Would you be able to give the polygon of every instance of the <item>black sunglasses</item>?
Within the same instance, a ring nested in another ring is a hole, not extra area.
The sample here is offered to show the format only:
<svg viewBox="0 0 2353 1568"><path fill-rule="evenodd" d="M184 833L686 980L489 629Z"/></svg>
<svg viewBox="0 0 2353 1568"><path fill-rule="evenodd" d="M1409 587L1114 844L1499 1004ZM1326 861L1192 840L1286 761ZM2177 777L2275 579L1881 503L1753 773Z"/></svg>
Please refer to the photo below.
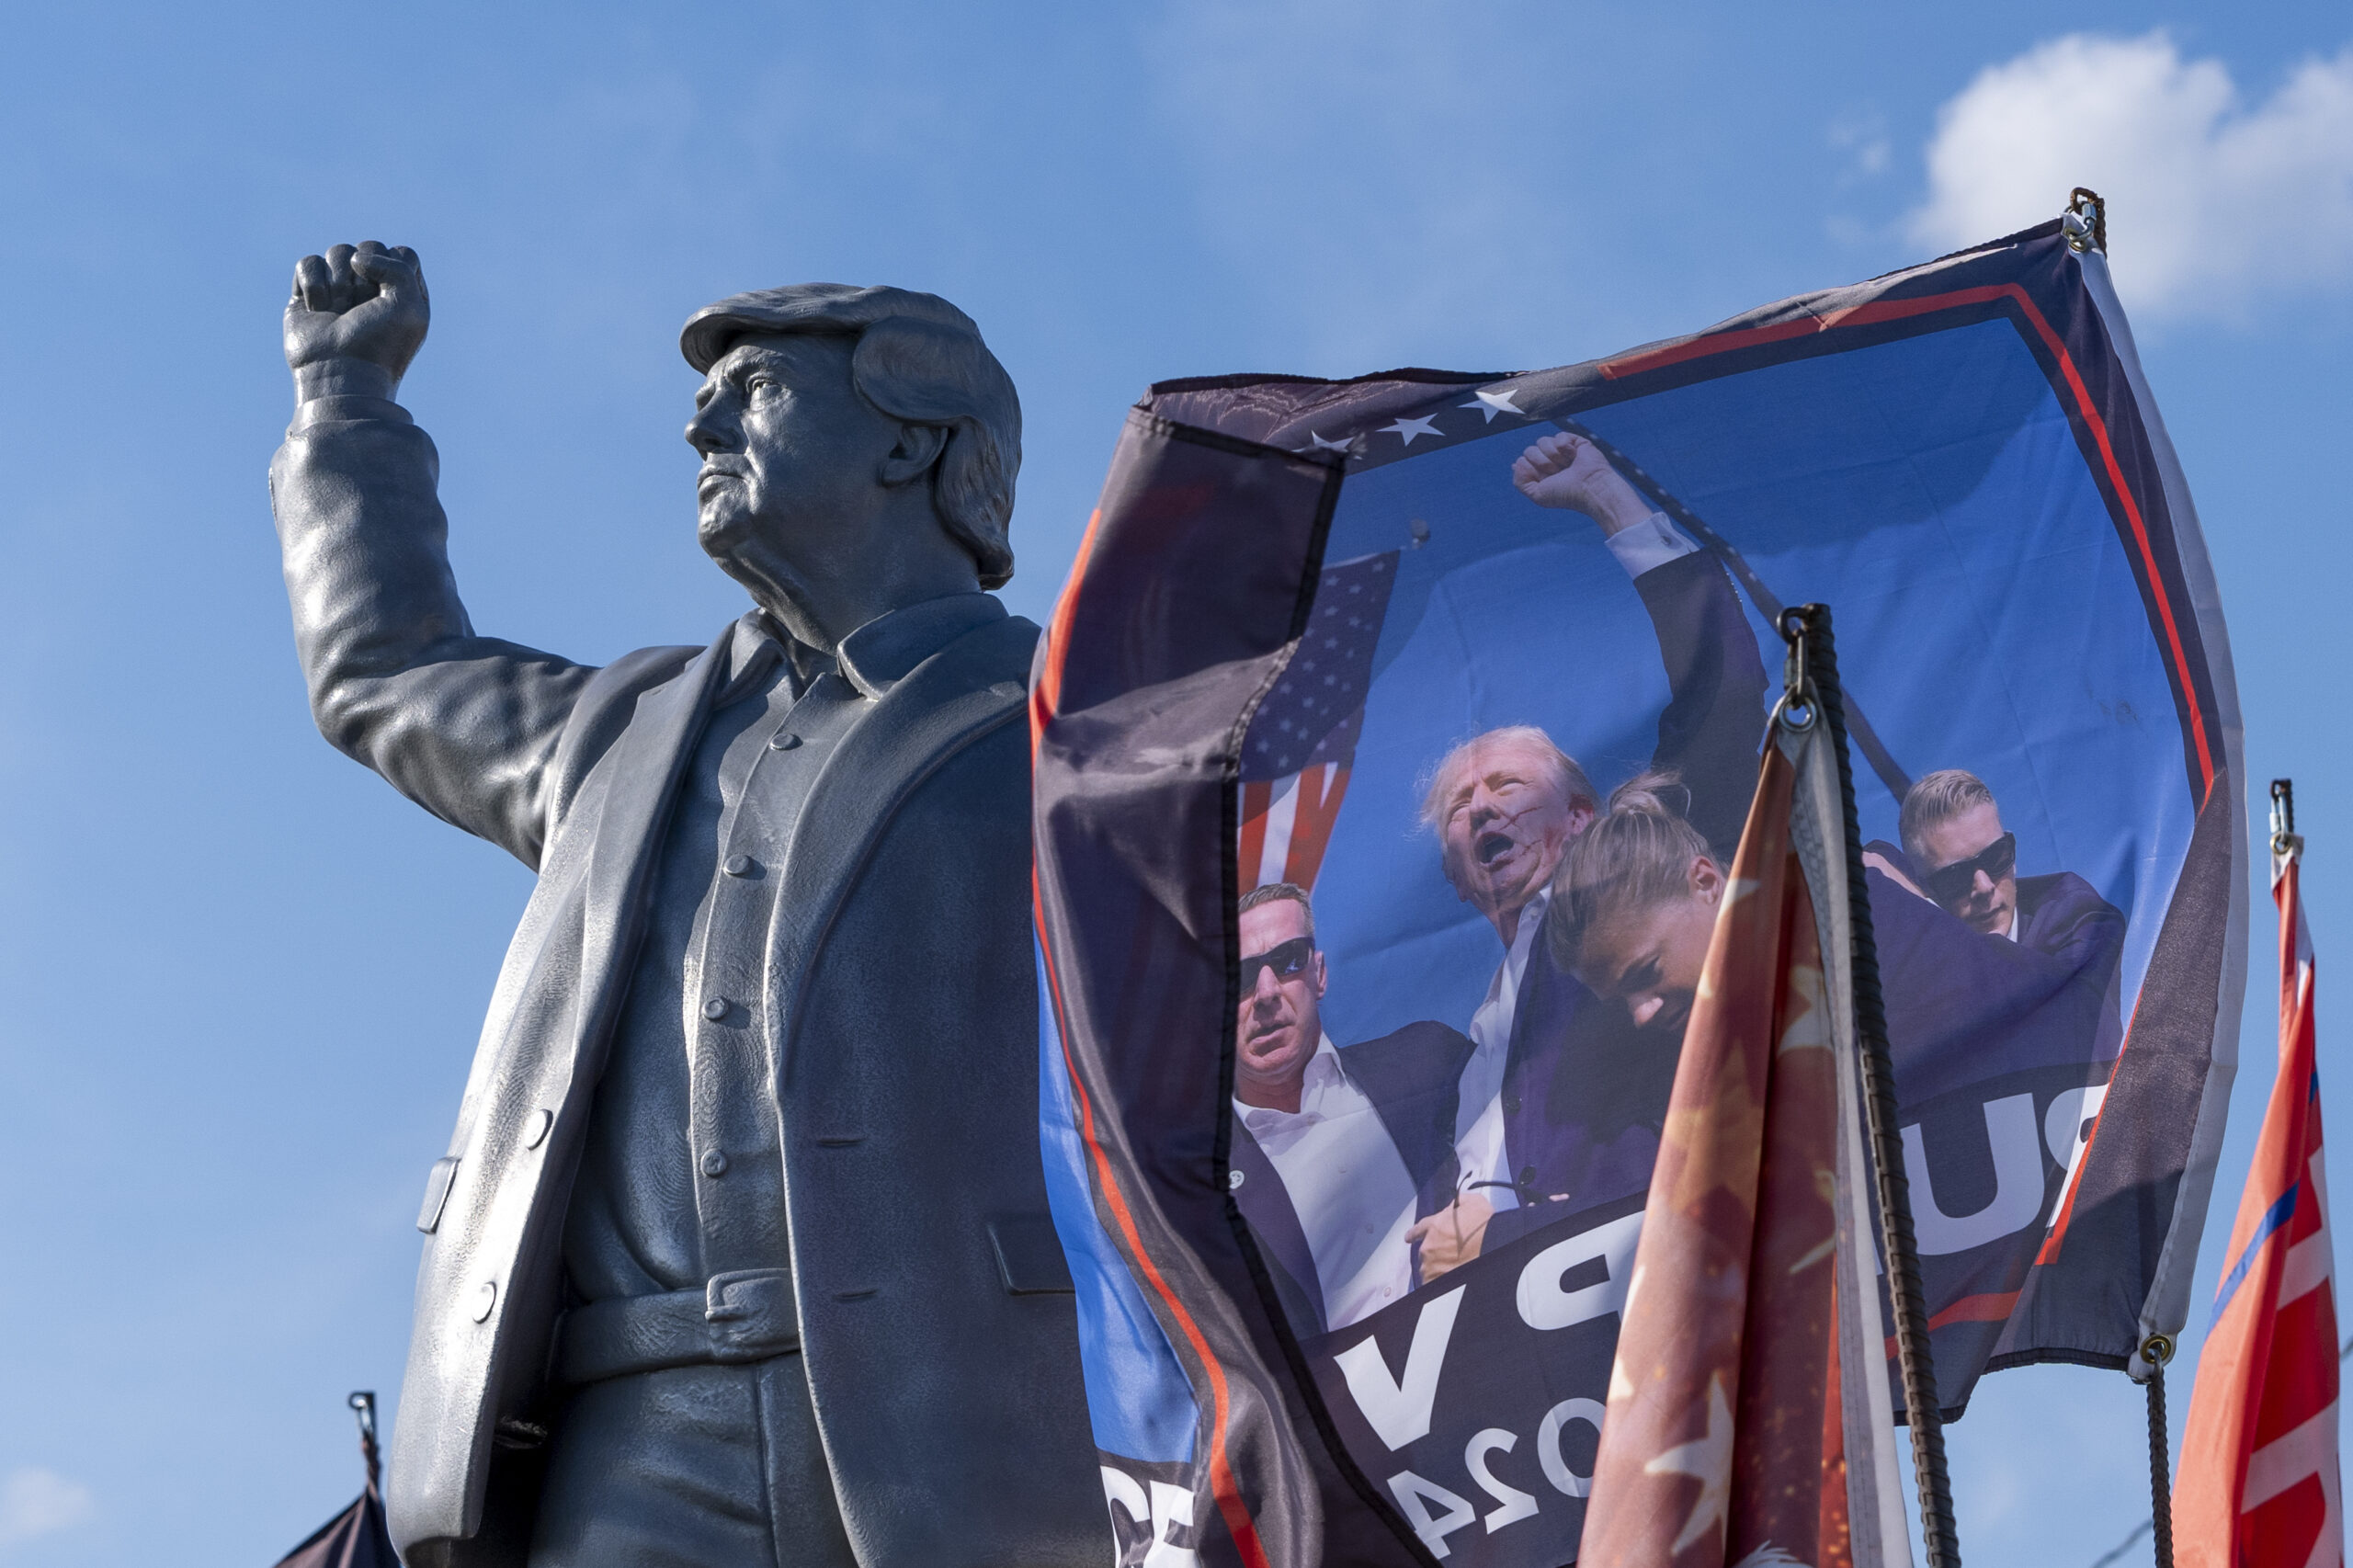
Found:
<svg viewBox="0 0 2353 1568"><path fill-rule="evenodd" d="M2016 834L2006 833L1975 856L1925 873L1920 881L1936 903L1948 907L1966 902L1972 892L1977 872L1983 871L1990 881L1997 883L2014 870L2016 859Z"/></svg>
<svg viewBox="0 0 2353 1568"><path fill-rule="evenodd" d="M1296 977L1305 970L1315 950L1312 937L1303 936L1281 943L1261 954L1243 958L1240 961L1240 994L1246 997L1256 991L1260 972L1271 970L1279 981Z"/></svg>

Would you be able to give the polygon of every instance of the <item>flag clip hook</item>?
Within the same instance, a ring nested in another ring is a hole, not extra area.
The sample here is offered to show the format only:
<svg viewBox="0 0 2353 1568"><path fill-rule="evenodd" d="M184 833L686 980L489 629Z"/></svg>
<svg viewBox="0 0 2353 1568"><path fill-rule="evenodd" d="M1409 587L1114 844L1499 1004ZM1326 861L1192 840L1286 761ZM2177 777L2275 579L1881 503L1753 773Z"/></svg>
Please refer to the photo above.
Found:
<svg viewBox="0 0 2353 1568"><path fill-rule="evenodd" d="M2292 789L2292 780L2285 778L2272 780L2270 787L2270 847L2275 859L2299 858L2303 846L2303 840L2295 831Z"/></svg>
<svg viewBox="0 0 2353 1568"><path fill-rule="evenodd" d="M2076 187L2072 190L2060 222L2069 248L2079 254L2096 250L2103 254L2108 250L2104 199L2088 187Z"/></svg>
<svg viewBox="0 0 2353 1568"><path fill-rule="evenodd" d="M373 1391L358 1391L349 1393L347 1403L356 1415L369 1490L373 1491L379 1486L381 1476L381 1461L377 1426L376 1396Z"/></svg>
<svg viewBox="0 0 2353 1568"><path fill-rule="evenodd" d="M1808 607L1792 607L1783 609L1777 619L1777 627L1788 646L1784 673L1784 692L1773 710L1772 722L1793 733L1802 733L1812 728L1819 717L1819 703L1808 665Z"/></svg>

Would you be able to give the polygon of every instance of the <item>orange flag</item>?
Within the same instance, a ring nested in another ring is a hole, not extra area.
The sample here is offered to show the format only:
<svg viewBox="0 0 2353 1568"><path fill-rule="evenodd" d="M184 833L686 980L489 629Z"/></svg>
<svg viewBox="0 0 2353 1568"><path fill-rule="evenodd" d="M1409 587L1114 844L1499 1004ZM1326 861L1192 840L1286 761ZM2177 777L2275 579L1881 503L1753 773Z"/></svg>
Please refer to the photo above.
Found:
<svg viewBox="0 0 2353 1568"><path fill-rule="evenodd" d="M1837 915L1830 934L1844 937L1844 833L1829 740L1820 728L1794 735L1778 726L1727 886L1683 1046L1619 1341L1579 1562L1590 1568L1722 1568L1732 1563L1842 1565L1860 1560L1876 1564L1909 1558L1893 1469L1868 1219L1856 1200L1861 1149L1852 1083L1852 1035L1844 961L1824 968L1823 907ZM1819 904L1808 883L1831 884Z"/></svg>
<svg viewBox="0 0 2353 1568"><path fill-rule="evenodd" d="M2273 888L2280 916L2280 1049L2273 1091L2229 1244L2193 1391L2172 1511L2177 1562L2189 1568L2336 1568L2344 1559L2338 1438L2339 1333L2324 1158L2314 1004L2314 959L2299 892L2302 842L2282 822L2274 831Z"/></svg>

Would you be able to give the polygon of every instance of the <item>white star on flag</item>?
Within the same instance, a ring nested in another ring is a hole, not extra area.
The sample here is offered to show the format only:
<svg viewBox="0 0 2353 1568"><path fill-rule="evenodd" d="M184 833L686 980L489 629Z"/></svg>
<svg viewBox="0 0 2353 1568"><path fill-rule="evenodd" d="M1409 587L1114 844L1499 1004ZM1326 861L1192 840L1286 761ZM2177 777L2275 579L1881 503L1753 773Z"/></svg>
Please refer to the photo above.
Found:
<svg viewBox="0 0 2353 1568"><path fill-rule="evenodd" d="M1317 433L1311 430L1312 449L1323 449L1345 453L1348 451L1353 444L1352 440L1328 440L1323 437Z"/></svg>
<svg viewBox="0 0 2353 1568"><path fill-rule="evenodd" d="M1466 409L1477 409L1483 413L1485 422L1490 423L1500 413L1507 413L1523 418L1528 416L1513 403L1514 392L1508 389L1499 392L1475 391L1473 401L1458 405Z"/></svg>
<svg viewBox="0 0 2353 1568"><path fill-rule="evenodd" d="M1410 446L1411 441L1417 437L1425 434L1437 437L1441 435L1435 426L1434 416L1409 419L1402 418L1382 428L1383 432L1398 434L1404 444Z"/></svg>
<svg viewBox="0 0 2353 1568"><path fill-rule="evenodd" d="M1670 1549L1678 1553L1697 1540L1711 1527L1726 1523L1735 1428L1719 1374L1711 1374L1709 1384L1707 1430L1703 1437L1671 1448L1644 1465L1644 1474L1687 1473L1701 1481L1701 1491L1690 1516Z"/></svg>

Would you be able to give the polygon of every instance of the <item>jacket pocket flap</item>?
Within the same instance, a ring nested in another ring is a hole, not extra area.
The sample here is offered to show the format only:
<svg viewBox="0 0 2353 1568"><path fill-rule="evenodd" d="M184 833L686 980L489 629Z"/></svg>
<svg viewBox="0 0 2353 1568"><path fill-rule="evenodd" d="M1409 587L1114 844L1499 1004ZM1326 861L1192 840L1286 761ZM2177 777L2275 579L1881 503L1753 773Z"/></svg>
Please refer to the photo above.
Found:
<svg viewBox="0 0 2353 1568"><path fill-rule="evenodd" d="M436 1231L452 1185L455 1173L460 1162L458 1156L446 1156L436 1161L431 1169L415 1227L421 1232L429 1234Z"/></svg>

